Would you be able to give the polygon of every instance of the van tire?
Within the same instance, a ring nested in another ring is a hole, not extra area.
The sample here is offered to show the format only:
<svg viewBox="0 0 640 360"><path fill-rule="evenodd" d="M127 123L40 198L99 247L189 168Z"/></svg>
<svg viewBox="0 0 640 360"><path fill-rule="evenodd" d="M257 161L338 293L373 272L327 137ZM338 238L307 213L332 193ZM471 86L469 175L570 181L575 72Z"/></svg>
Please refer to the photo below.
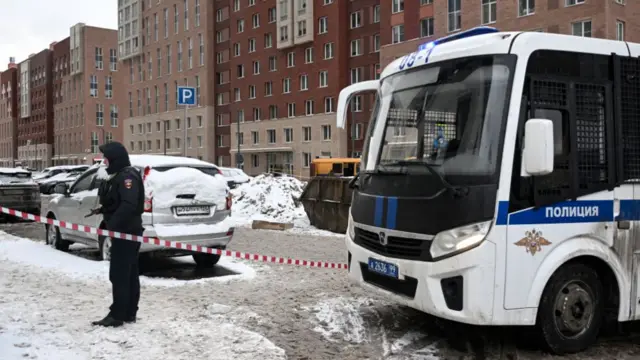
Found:
<svg viewBox="0 0 640 360"><path fill-rule="evenodd" d="M558 269L549 280L543 292L538 310L537 323L544 342L551 352L558 355L581 352L596 342L604 317L603 286L598 273L590 267L581 263L569 263Z"/></svg>
<svg viewBox="0 0 640 360"><path fill-rule="evenodd" d="M221 257L221 255L213 254L193 254L192 256L194 261L195 261L197 267L202 268L211 268L215 266L219 261Z"/></svg>

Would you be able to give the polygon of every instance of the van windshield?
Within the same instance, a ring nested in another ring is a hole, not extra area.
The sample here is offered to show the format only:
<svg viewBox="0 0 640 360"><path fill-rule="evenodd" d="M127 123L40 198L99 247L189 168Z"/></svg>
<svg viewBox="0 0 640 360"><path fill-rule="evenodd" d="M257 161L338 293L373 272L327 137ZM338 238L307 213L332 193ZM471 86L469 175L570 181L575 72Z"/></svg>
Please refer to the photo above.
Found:
<svg viewBox="0 0 640 360"><path fill-rule="evenodd" d="M433 65L399 73L382 80L379 96L380 105L376 107L376 128L368 135L373 137L368 144L368 153L378 156L372 164L367 164L367 170L376 173L388 172L417 173L427 175L436 171L450 182L472 185L485 182L497 174L510 89L510 81L515 61L512 55L492 55L471 57L440 62Z"/></svg>

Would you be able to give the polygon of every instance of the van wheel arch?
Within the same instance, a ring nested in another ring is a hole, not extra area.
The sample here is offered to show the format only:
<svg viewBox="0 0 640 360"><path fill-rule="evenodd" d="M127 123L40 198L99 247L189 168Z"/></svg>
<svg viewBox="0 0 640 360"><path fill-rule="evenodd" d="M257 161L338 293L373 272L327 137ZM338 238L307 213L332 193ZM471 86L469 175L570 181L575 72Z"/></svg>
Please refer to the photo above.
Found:
<svg viewBox="0 0 640 360"><path fill-rule="evenodd" d="M614 271L605 261L595 256L586 255L570 259L555 270L547 282L540 298L536 320L536 326L540 331L541 339L553 353L559 354L573 353L589 346L606 322L611 319L617 320L620 307L620 288ZM596 312L594 320L598 327L588 331L591 335L584 334L584 339L575 338L559 343L556 334L552 334L549 315L553 301L549 298L557 296L557 291L562 286L558 283L570 279L574 279L578 281L586 281L587 287L591 286L594 295L602 294L600 301L594 307Z"/></svg>

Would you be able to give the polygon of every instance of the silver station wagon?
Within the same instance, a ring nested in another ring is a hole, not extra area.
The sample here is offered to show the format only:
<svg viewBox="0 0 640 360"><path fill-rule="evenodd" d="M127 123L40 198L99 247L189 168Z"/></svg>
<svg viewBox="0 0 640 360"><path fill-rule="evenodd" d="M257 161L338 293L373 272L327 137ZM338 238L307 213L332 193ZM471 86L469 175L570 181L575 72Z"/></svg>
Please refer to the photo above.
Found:
<svg viewBox="0 0 640 360"><path fill-rule="evenodd" d="M212 183L220 184L225 187L216 192L220 198L204 201L196 197L196 190L186 191L179 191L171 201L158 204L153 202L153 198L145 196L145 209L143 215L144 236L219 249L225 249L233 235L234 227L222 227L220 223L231 214L231 195L225 181L211 178ZM107 181L101 174L99 163L82 174L70 185L62 183L56 185L55 194L42 211L47 217L72 223L104 229L105 224L101 215L85 217L94 208L99 207L98 190L102 181ZM130 155L131 164L143 173L153 170L161 173L178 168L192 168L212 177L222 174L215 165L192 158L156 155ZM67 251L72 243L79 243L96 247L100 250L100 255L103 260L108 260L110 256L111 239L105 236L46 225L46 243L61 251ZM162 246L142 244L140 253L149 256L178 256L191 255L198 266L205 267L213 267L219 260L220 256L167 248Z"/></svg>

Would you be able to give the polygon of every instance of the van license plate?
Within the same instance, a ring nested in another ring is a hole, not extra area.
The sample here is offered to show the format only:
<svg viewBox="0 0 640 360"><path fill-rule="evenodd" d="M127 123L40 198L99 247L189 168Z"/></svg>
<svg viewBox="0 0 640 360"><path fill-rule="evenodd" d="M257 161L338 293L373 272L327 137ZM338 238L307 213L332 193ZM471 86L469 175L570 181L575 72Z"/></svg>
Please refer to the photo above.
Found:
<svg viewBox="0 0 640 360"><path fill-rule="evenodd" d="M368 268L370 271L394 278L398 278L398 269L397 265L392 264L371 258L368 258Z"/></svg>
<svg viewBox="0 0 640 360"><path fill-rule="evenodd" d="M177 206L179 207L175 207L175 211L176 215L180 216L199 215L209 215L210 213L210 207L208 206Z"/></svg>

